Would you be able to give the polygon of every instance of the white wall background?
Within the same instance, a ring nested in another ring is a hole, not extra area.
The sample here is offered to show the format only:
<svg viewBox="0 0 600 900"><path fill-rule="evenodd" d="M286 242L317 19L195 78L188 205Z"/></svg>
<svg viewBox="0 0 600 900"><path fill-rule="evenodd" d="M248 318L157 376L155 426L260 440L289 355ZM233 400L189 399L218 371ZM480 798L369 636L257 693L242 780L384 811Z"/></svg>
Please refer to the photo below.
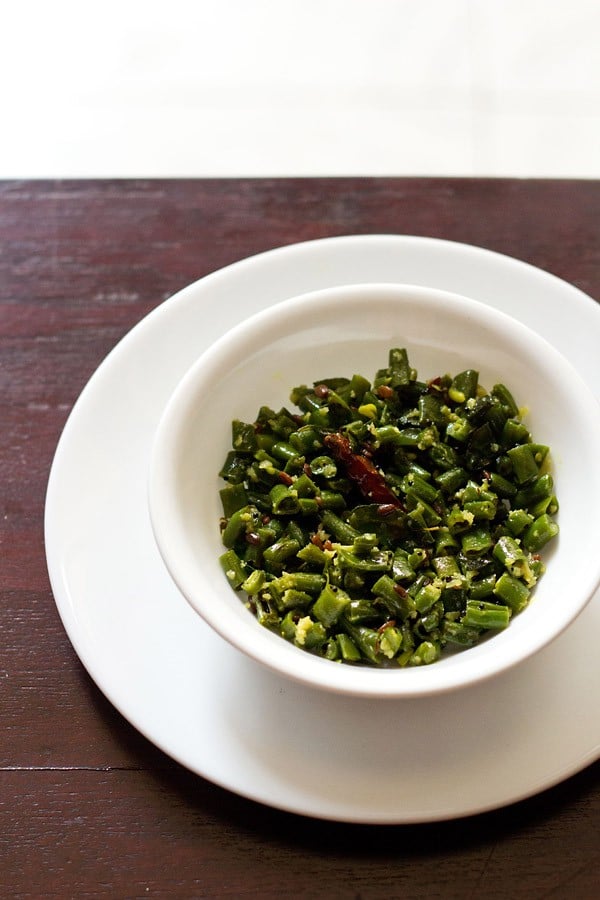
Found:
<svg viewBox="0 0 600 900"><path fill-rule="evenodd" d="M2 48L0 55L0 178L22 177L364 175L488 175L600 177L600 0L164 0L102 0L15 0L2 6Z"/></svg>

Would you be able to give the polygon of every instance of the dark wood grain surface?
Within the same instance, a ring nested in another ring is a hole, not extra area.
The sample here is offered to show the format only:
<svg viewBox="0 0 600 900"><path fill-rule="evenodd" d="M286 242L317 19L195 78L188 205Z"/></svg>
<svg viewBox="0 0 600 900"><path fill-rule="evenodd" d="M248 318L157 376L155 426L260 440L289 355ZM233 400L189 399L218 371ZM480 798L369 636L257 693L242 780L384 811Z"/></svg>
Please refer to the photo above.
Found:
<svg viewBox="0 0 600 900"><path fill-rule="evenodd" d="M556 787L520 804L460 821L418 826L378 827L324 823L276 811L239 798L182 769L143 738L113 708L85 673L59 622L47 576L43 539L44 498L49 468L60 432L77 396L101 360L125 332L176 290L217 268L253 253L302 240L351 233L408 233L453 239L510 254L570 281L595 298L600 298L600 182L444 179L341 179L0 182L0 536L1 540L0 589L0 897L253 897L444 898L593 898L600 883L600 768L597 763ZM598 698L590 698L590 715L598 715Z"/></svg>

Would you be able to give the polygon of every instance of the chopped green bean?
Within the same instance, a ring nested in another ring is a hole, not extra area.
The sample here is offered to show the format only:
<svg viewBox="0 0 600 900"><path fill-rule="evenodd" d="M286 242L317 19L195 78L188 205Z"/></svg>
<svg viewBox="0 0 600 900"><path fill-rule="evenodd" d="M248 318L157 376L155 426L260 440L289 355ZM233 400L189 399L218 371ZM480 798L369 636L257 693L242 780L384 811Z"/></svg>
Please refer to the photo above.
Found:
<svg viewBox="0 0 600 900"><path fill-rule="evenodd" d="M531 553L537 553L544 545L558 534L558 524L552 520L549 514L545 513L528 526L523 536L523 546Z"/></svg>
<svg viewBox="0 0 600 900"><path fill-rule="evenodd" d="M456 375L452 381L448 391L449 398L455 403L462 405L467 400L476 397L479 374L476 370L468 369Z"/></svg>
<svg viewBox="0 0 600 900"><path fill-rule="evenodd" d="M226 518L231 517L235 512L243 507L248 505L248 493L241 482L236 484L228 484L220 490L220 496L223 508L223 513Z"/></svg>
<svg viewBox="0 0 600 900"><path fill-rule="evenodd" d="M527 586L516 577L504 572L498 579L494 588L494 594L504 601L510 607L513 612L520 612L527 604L530 592Z"/></svg>
<svg viewBox="0 0 600 900"><path fill-rule="evenodd" d="M511 614L511 609L507 606L490 602L470 600L466 604L466 610L461 620L463 625L484 629L502 629L508 626Z"/></svg>
<svg viewBox="0 0 600 900"><path fill-rule="evenodd" d="M346 592L339 588L335 588L330 585L326 585L321 592L316 600L312 609L313 614L322 624L328 628L336 623L344 609L351 600L350 595Z"/></svg>
<svg viewBox="0 0 600 900"><path fill-rule="evenodd" d="M294 556L300 549L300 544L294 540L287 539L276 542L265 549L263 555L266 564L270 566L282 564L287 559Z"/></svg>
<svg viewBox="0 0 600 900"><path fill-rule="evenodd" d="M504 407L508 416L517 417L519 413L517 405L512 394L504 384L497 384L492 387L491 396L498 400L500 404Z"/></svg>
<svg viewBox="0 0 600 900"><path fill-rule="evenodd" d="M531 481L538 476L539 468L531 444L521 444L508 450L507 454L512 464L516 480L518 484L523 484Z"/></svg>
<svg viewBox="0 0 600 900"><path fill-rule="evenodd" d="M341 658L347 662L358 662L362 659L360 651L352 640L349 635L342 632L337 635L337 641L339 648Z"/></svg>
<svg viewBox="0 0 600 900"><path fill-rule="evenodd" d="M234 589L238 589L246 580L247 574L243 563L234 550L230 549L220 556L220 564L229 582Z"/></svg>

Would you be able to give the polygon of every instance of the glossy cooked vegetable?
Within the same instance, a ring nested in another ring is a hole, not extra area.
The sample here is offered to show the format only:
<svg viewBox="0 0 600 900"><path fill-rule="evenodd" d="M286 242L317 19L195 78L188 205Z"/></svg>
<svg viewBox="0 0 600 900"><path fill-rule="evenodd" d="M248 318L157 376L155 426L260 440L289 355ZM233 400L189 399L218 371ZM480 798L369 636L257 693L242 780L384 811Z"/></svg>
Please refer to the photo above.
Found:
<svg viewBox="0 0 600 900"><path fill-rule="evenodd" d="M370 381L361 375L329 379L293 389L290 400L299 411L260 409L255 423L232 422L232 447L222 467L222 541L226 548L219 561L227 578L261 624L307 651L335 661L382 666L411 666L433 663L445 650L471 647L487 633L508 627L511 617L524 609L544 568L538 551L559 532L554 517L559 508L548 463L548 447L535 443L509 390L499 383L486 392L473 369L420 382L405 349L391 349L387 366Z"/></svg>

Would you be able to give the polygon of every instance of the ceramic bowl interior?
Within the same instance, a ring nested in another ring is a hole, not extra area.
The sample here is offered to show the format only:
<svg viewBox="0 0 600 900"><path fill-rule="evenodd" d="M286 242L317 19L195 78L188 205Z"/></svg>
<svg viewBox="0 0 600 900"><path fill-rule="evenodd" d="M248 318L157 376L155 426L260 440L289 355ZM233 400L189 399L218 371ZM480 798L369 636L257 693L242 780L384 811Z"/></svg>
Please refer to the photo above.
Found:
<svg viewBox="0 0 600 900"><path fill-rule="evenodd" d="M232 329L198 359L177 388L162 417L155 440L150 469L149 502L152 525L161 555L184 597L213 629L244 653L282 675L321 689L360 696L412 698L463 687L497 674L537 652L563 631L587 603L600 581L600 556L593 522L600 505L600 413L596 399L568 362L540 336L506 315L473 299L421 287L382 284L342 286L283 301ZM559 509L560 536L544 554L547 570L537 586L531 604L502 632L476 646L425 667L383 670L335 663L307 653L259 625L226 581L217 559L223 551L219 530L220 506L218 473L231 443L231 421L236 418L253 422L260 406L287 407L292 386L359 372L370 378L386 363L390 347L404 347L422 379L475 367L483 386L504 382L528 412L525 420L537 442L550 445Z"/></svg>

